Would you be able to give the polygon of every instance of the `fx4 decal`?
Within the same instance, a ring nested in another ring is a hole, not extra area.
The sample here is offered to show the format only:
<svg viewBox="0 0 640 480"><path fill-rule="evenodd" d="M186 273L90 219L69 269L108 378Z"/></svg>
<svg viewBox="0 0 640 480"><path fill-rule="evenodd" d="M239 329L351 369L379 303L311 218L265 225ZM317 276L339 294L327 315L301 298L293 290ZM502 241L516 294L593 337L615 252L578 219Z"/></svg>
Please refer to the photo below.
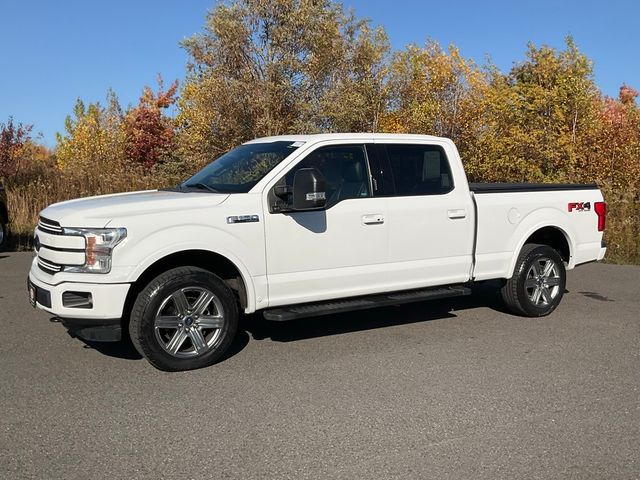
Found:
<svg viewBox="0 0 640 480"><path fill-rule="evenodd" d="M590 211L591 209L591 203L589 202L572 202L568 204L568 210L569 212L580 211L578 212L586 211Z"/></svg>

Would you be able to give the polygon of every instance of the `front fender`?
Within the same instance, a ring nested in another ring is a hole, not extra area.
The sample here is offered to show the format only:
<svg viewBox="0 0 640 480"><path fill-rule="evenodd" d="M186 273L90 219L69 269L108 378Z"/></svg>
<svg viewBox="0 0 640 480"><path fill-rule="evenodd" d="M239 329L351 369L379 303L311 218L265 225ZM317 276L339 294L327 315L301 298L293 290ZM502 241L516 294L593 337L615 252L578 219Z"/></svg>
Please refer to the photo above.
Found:
<svg viewBox="0 0 640 480"><path fill-rule="evenodd" d="M243 236L236 236L213 226L205 225L184 224L173 227L169 230L156 230L143 236L132 233L114 252L114 260L119 267L128 266L122 270L127 271L125 282L133 283L153 264L169 255L189 250L204 250L224 256L235 265L241 275L247 289L247 311L256 310L256 297L266 298L266 292L256 292L256 279L264 278L266 271L264 252L263 231L260 224L254 233L251 228L243 229ZM172 237L170 231L179 231L180 235ZM262 244L262 248L256 248L255 242ZM242 227L250 227L249 223Z"/></svg>

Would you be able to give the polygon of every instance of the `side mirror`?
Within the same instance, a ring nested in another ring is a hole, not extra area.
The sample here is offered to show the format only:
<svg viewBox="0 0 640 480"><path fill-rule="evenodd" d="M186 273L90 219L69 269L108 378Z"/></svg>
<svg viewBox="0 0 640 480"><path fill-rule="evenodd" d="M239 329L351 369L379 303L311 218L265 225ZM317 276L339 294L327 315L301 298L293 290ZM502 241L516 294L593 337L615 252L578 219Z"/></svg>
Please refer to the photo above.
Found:
<svg viewBox="0 0 640 480"><path fill-rule="evenodd" d="M323 175L317 168L301 168L295 174L293 184L293 210L298 211L322 209L326 204L326 183Z"/></svg>

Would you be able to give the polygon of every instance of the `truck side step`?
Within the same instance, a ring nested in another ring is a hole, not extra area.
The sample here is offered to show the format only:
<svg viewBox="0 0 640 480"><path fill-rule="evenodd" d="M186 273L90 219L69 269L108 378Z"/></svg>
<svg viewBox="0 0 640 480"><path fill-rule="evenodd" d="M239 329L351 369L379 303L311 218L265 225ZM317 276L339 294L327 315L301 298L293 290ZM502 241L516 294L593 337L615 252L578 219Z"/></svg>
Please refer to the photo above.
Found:
<svg viewBox="0 0 640 480"><path fill-rule="evenodd" d="M265 310L263 314L266 319L272 321L287 321L305 317L326 315L358 310L429 300L469 295L472 291L467 287L457 284L456 286L440 287L412 290L392 292L374 295L321 302L294 305Z"/></svg>

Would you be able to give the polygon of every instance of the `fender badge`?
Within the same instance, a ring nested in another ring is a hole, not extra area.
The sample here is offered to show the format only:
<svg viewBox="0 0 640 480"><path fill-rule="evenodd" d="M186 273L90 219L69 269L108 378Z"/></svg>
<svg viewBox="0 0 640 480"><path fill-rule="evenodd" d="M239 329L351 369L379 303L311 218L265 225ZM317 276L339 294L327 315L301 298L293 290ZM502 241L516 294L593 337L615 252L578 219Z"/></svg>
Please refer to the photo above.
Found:
<svg viewBox="0 0 640 480"><path fill-rule="evenodd" d="M579 211L577 212L590 211L591 209L591 203L589 202L572 202L568 204L568 211L570 212Z"/></svg>
<svg viewBox="0 0 640 480"><path fill-rule="evenodd" d="M229 224L242 223L259 222L259 216L257 215L240 215L238 216L231 216L227 217L227 223Z"/></svg>

